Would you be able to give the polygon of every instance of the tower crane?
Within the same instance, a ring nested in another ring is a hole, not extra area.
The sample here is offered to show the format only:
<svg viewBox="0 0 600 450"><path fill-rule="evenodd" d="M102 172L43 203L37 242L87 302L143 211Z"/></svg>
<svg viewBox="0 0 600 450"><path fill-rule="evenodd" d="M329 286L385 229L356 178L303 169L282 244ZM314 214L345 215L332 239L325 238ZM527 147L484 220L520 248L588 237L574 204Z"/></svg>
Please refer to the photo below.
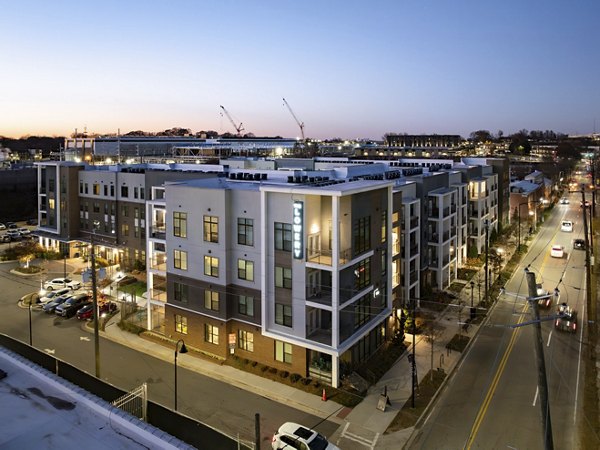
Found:
<svg viewBox="0 0 600 450"><path fill-rule="evenodd" d="M293 111L288 103L284 97L283 100L285 106L286 106L289 111L299 127L301 132L301 137L303 142L305 141L304 128L305 124L299 120Z"/></svg>
<svg viewBox="0 0 600 450"><path fill-rule="evenodd" d="M242 122L241 121L238 127L229 113L224 106L220 105L220 107L223 111L229 120L232 125L235 129L237 134L235 135L240 136L242 130L243 131L244 130Z"/></svg>

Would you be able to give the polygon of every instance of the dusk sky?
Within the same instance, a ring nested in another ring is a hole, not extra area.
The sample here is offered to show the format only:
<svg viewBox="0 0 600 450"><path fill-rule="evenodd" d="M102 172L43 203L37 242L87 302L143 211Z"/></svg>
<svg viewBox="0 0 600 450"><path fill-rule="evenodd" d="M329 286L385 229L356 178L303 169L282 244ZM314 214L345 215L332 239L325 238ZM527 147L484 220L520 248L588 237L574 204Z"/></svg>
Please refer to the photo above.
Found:
<svg viewBox="0 0 600 450"><path fill-rule="evenodd" d="M29 134L65 135L87 127L87 132L112 133L135 130L158 131L177 126L199 130L234 131L226 117L221 117L219 105L224 105L246 131L259 135L297 137L300 131L281 99L285 97L304 126L307 138L381 138L387 132L458 134L466 137L474 130L482 129L509 134L520 129L550 129L566 133L590 133L600 126L600 33L597 28L600 1L506 0L285 1L111 1L93 2L0 0L1 31L0 48L0 135L16 137Z"/></svg>

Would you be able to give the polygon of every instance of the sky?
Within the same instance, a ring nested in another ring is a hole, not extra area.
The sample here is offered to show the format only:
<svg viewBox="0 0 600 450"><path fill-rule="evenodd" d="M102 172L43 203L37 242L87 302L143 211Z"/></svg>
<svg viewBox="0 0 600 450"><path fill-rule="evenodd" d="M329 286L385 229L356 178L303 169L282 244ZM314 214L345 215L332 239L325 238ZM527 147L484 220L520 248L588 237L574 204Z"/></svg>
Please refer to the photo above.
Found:
<svg viewBox="0 0 600 450"><path fill-rule="evenodd" d="M522 129L581 134L600 130L600 34L597 30L600 2L596 0L449 0L298 1L284 0L109 1L100 2L0 0L0 135L15 137L26 135L67 135L75 130L104 134L135 130L158 131L176 127L223 132L236 131L220 110L222 104L245 130L259 136L299 137L300 129L282 101L284 96L311 138L360 138L381 139L385 133L461 134L464 138L479 128L509 134Z"/></svg>

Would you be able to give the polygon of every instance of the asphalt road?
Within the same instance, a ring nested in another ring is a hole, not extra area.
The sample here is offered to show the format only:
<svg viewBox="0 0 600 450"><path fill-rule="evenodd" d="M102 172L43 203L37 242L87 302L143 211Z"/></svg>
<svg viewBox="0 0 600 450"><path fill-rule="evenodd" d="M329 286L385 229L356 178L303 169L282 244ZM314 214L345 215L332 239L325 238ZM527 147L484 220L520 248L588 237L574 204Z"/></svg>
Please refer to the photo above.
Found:
<svg viewBox="0 0 600 450"><path fill-rule="evenodd" d="M527 265L536 275L536 281L551 293L557 286L561 292L560 302L566 302L579 312L578 331L574 334L556 331L552 320L542 322L542 329L554 443L554 448L578 448L578 436L585 428L586 421L581 412L582 375L586 346L582 339L585 319L584 252L572 249L572 240L583 236L582 214L579 208L580 194L570 194L570 205L556 205L551 216L542 227L522 265L506 286L507 295L502 295L439 399L435 407L418 433L411 448L420 449L443 448L500 449L530 449L543 448L543 435L536 359L534 351L534 331L532 325L513 328L515 324L531 320L530 308L522 297L527 296L528 290L524 269ZM568 254L562 259L550 258L549 251L551 244L562 244ZM563 218L575 221L574 230L570 233L560 231L560 222ZM542 317L555 314L556 304L549 309L539 309Z"/></svg>
<svg viewBox="0 0 600 450"><path fill-rule="evenodd" d="M283 422L293 421L315 429L328 437L338 428L337 424L285 405L188 370L178 366L179 411L228 434L249 441L254 441L254 422L255 412L261 415L261 436L262 448L269 448L273 433ZM147 381L150 399L172 409L174 394L173 386L174 370L173 365L101 337L100 349L102 378L121 389L129 390ZM55 356L93 374L95 370L93 335L83 330L81 322L74 318L66 319L32 310L33 345L39 349L52 352ZM9 272L17 263L0 263L0 331L24 342L29 342L28 310L17 307L17 300L27 293L38 290L40 286L40 276L24 278ZM47 273L44 278L62 277L62 261L49 264L57 271Z"/></svg>

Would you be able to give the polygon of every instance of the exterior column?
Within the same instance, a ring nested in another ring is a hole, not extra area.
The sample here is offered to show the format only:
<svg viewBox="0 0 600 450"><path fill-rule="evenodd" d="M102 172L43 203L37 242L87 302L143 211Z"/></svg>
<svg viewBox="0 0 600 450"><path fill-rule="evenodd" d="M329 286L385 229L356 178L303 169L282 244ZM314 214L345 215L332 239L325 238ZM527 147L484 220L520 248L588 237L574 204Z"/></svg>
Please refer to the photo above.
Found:
<svg viewBox="0 0 600 450"><path fill-rule="evenodd" d="M339 261L340 257L339 228L339 210L340 204L339 197L335 196L332 196L332 279L332 348L337 349L339 345ZM332 373L333 379L332 383L337 383L337 378ZM338 359L332 357L332 365L334 359Z"/></svg>
<svg viewBox="0 0 600 450"><path fill-rule="evenodd" d="M332 355L332 387L337 388L339 387L339 356L335 355Z"/></svg>

